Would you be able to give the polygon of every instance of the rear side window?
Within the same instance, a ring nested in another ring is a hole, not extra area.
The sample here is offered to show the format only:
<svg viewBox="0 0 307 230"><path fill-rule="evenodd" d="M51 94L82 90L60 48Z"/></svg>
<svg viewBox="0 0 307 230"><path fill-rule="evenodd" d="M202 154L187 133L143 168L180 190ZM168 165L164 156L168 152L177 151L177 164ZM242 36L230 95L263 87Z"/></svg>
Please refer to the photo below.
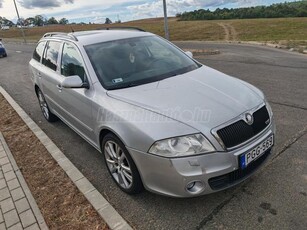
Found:
<svg viewBox="0 0 307 230"><path fill-rule="evenodd" d="M61 43L56 41L49 41L47 44L46 49L42 62L44 65L55 71L56 71L57 67L57 62L59 54L60 46L61 48Z"/></svg>
<svg viewBox="0 0 307 230"><path fill-rule="evenodd" d="M74 46L67 43L65 43L63 49L62 59L61 68L61 73L62 75L67 77L68 76L78 75L82 80L84 83L85 79L85 71L82 63L82 59L80 54L76 48Z"/></svg>
<svg viewBox="0 0 307 230"><path fill-rule="evenodd" d="M33 59L39 62L40 62L41 58L43 54L44 49L46 42L40 42L37 46L35 50L34 51L33 55Z"/></svg>

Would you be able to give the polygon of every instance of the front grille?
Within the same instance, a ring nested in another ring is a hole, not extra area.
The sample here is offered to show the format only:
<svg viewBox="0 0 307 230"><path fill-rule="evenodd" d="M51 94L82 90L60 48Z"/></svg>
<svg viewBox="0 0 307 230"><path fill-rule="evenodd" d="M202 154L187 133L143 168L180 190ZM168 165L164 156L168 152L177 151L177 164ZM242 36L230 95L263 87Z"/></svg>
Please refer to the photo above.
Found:
<svg viewBox="0 0 307 230"><path fill-rule="evenodd" d="M248 140L256 135L265 129L269 124L269 115L265 105L253 114L254 120L254 121L252 125L248 125L244 120L240 120L232 124L217 131L217 133L223 142L226 148L230 148L238 145Z"/></svg>
<svg viewBox="0 0 307 230"><path fill-rule="evenodd" d="M210 186L213 190L217 190L225 188L230 186L243 180L257 169L258 169L271 153L271 149L268 149L263 155L253 162L249 164L247 168L243 169L239 169L229 173L221 176L215 177L209 179L208 182Z"/></svg>

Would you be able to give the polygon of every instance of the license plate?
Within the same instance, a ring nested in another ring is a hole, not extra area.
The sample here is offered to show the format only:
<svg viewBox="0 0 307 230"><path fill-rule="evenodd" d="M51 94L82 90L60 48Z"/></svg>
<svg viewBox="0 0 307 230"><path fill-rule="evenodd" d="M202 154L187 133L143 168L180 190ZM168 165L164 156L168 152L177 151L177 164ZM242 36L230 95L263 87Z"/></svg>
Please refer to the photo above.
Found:
<svg viewBox="0 0 307 230"><path fill-rule="evenodd" d="M240 165L241 169L243 169L247 167L248 165L259 157L265 152L272 147L274 143L274 139L273 135L272 135L260 144L248 152L240 156Z"/></svg>

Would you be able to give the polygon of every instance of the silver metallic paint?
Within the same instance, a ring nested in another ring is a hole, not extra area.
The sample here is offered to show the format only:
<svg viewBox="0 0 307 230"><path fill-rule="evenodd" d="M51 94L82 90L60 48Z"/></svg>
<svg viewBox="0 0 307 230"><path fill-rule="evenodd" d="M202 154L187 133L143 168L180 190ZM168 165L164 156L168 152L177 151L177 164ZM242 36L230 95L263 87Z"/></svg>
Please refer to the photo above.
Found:
<svg viewBox="0 0 307 230"><path fill-rule="evenodd" d="M72 44L77 47L83 60L89 84L89 89L69 89L64 88L60 90L56 87L63 79L59 71L53 71L32 59L29 64L32 79L35 85L39 87L44 94L51 111L58 116L68 125L93 146L100 151L100 131L109 130L119 137L128 149L140 173L145 188L156 193L177 197L196 196L187 192L186 184L197 179L205 183L205 190L197 196L213 192L208 185L208 178L228 173L238 168L237 156L251 149L270 135L275 133L275 128L273 120L268 129L242 146L226 151L212 132L216 128L263 104L265 99L263 93L252 85L224 74L208 67L204 66L194 71L160 81L130 88L108 91L103 88L98 79L83 46L89 44L118 39L141 36L153 36L149 33L108 31L98 33L78 35L79 42L63 39L48 38L43 40L56 40ZM156 141L172 137L202 132L216 149L215 153L172 159L155 156L148 153L149 148ZM195 109L196 107L210 111L210 120L194 122L184 116L178 117L165 113L168 109L177 108L182 111ZM122 111L133 111L133 120L129 119ZM118 122L107 120L105 116L110 116ZM57 62L60 67L61 54ZM144 120L144 116L149 118L153 120ZM164 122L154 122L160 119Z"/></svg>

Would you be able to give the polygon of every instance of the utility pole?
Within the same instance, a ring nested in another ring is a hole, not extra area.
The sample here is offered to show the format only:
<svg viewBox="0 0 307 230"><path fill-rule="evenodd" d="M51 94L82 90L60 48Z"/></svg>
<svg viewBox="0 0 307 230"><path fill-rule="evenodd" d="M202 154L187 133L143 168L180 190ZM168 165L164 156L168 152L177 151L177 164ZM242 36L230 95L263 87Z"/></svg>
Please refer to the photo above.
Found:
<svg viewBox="0 0 307 230"><path fill-rule="evenodd" d="M167 9L166 0L163 0L164 16L164 23L165 37L168 41L170 37L169 36L168 20L167 13Z"/></svg>
<svg viewBox="0 0 307 230"><path fill-rule="evenodd" d="M16 2L17 1L13 0L14 2L15 7L18 19L19 22L21 22L18 10L16 3ZM24 41L24 43L28 43L26 41L25 33L24 35L23 25L21 25L21 29L20 27Z"/></svg>

